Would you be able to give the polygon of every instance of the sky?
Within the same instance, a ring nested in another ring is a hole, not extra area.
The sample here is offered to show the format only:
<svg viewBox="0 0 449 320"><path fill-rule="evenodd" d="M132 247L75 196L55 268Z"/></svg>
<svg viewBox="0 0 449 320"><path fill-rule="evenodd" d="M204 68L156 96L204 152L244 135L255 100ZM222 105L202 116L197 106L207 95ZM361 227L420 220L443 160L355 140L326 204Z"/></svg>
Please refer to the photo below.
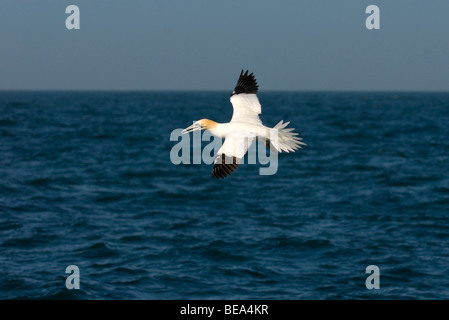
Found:
<svg viewBox="0 0 449 320"><path fill-rule="evenodd" d="M168 0L164 1L142 0L0 0L0 90L232 90L242 68L255 73L261 90L390 91L449 91L449 0L340 0L281 0L277 1L257 0ZM65 12L68 5L77 5L80 10L80 30L68 30L65 23L68 16ZM380 10L380 30L367 30L365 22L369 15L365 11L369 5L377 5Z"/></svg>

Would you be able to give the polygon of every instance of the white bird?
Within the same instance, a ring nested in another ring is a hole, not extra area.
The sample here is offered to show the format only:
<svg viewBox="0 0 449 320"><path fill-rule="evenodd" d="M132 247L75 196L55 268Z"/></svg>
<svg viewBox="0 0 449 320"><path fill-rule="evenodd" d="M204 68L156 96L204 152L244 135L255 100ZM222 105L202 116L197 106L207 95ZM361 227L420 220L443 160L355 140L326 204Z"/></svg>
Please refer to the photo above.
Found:
<svg viewBox="0 0 449 320"><path fill-rule="evenodd" d="M182 133L187 133L199 130L209 130L213 136L226 139L218 151L214 161L212 176L218 178L224 178L233 172L238 166L254 140L261 139L265 141L267 147L273 152L293 152L306 143L301 142L301 138L297 137L298 134L293 132L294 128L285 128L290 122L283 123L282 119L274 128L270 128L263 125L259 117L261 113L261 105L257 97L258 85L253 73L248 74L248 69L244 74L242 70L234 90L231 95L230 100L233 107L233 115L230 123L220 123L207 119L201 119L182 131Z"/></svg>

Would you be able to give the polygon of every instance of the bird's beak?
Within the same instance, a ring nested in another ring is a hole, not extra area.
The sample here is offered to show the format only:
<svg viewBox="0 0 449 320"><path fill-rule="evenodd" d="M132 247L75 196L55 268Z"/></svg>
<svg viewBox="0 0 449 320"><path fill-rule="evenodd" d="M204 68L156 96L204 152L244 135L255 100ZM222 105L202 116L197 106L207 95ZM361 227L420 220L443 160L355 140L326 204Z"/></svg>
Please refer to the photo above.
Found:
<svg viewBox="0 0 449 320"><path fill-rule="evenodd" d="M201 127L196 121L195 123L183 130L182 131L181 133L183 134L191 132L198 130L202 129L201 128Z"/></svg>

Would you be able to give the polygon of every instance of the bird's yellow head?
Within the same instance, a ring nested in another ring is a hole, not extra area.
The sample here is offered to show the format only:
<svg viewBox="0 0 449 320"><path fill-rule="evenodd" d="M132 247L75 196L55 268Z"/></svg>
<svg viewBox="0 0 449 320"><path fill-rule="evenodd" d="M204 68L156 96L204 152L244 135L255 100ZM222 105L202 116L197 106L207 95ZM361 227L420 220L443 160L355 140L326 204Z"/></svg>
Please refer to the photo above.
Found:
<svg viewBox="0 0 449 320"><path fill-rule="evenodd" d="M194 122L193 125L190 126L183 130L182 133L187 133L200 130L209 130L214 128L219 124L214 121L207 119L201 119L201 120Z"/></svg>

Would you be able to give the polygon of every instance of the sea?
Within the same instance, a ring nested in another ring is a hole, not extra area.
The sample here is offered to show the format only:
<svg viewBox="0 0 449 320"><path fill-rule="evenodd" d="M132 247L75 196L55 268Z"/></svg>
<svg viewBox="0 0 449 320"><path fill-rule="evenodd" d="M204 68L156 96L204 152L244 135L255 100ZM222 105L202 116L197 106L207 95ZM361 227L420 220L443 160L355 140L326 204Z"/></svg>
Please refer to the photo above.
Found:
<svg viewBox="0 0 449 320"><path fill-rule="evenodd" d="M278 154L278 171L272 175L260 175L261 163L245 163L224 180L211 177L213 164L173 163L170 153L179 140L170 139L173 130L189 127L193 121L205 118L227 123L233 114L228 92L26 91L1 91L0 96L0 299L191 300L342 300L449 299L449 92L260 92L262 122L271 128L281 120L288 121L307 145L298 151Z"/></svg>

